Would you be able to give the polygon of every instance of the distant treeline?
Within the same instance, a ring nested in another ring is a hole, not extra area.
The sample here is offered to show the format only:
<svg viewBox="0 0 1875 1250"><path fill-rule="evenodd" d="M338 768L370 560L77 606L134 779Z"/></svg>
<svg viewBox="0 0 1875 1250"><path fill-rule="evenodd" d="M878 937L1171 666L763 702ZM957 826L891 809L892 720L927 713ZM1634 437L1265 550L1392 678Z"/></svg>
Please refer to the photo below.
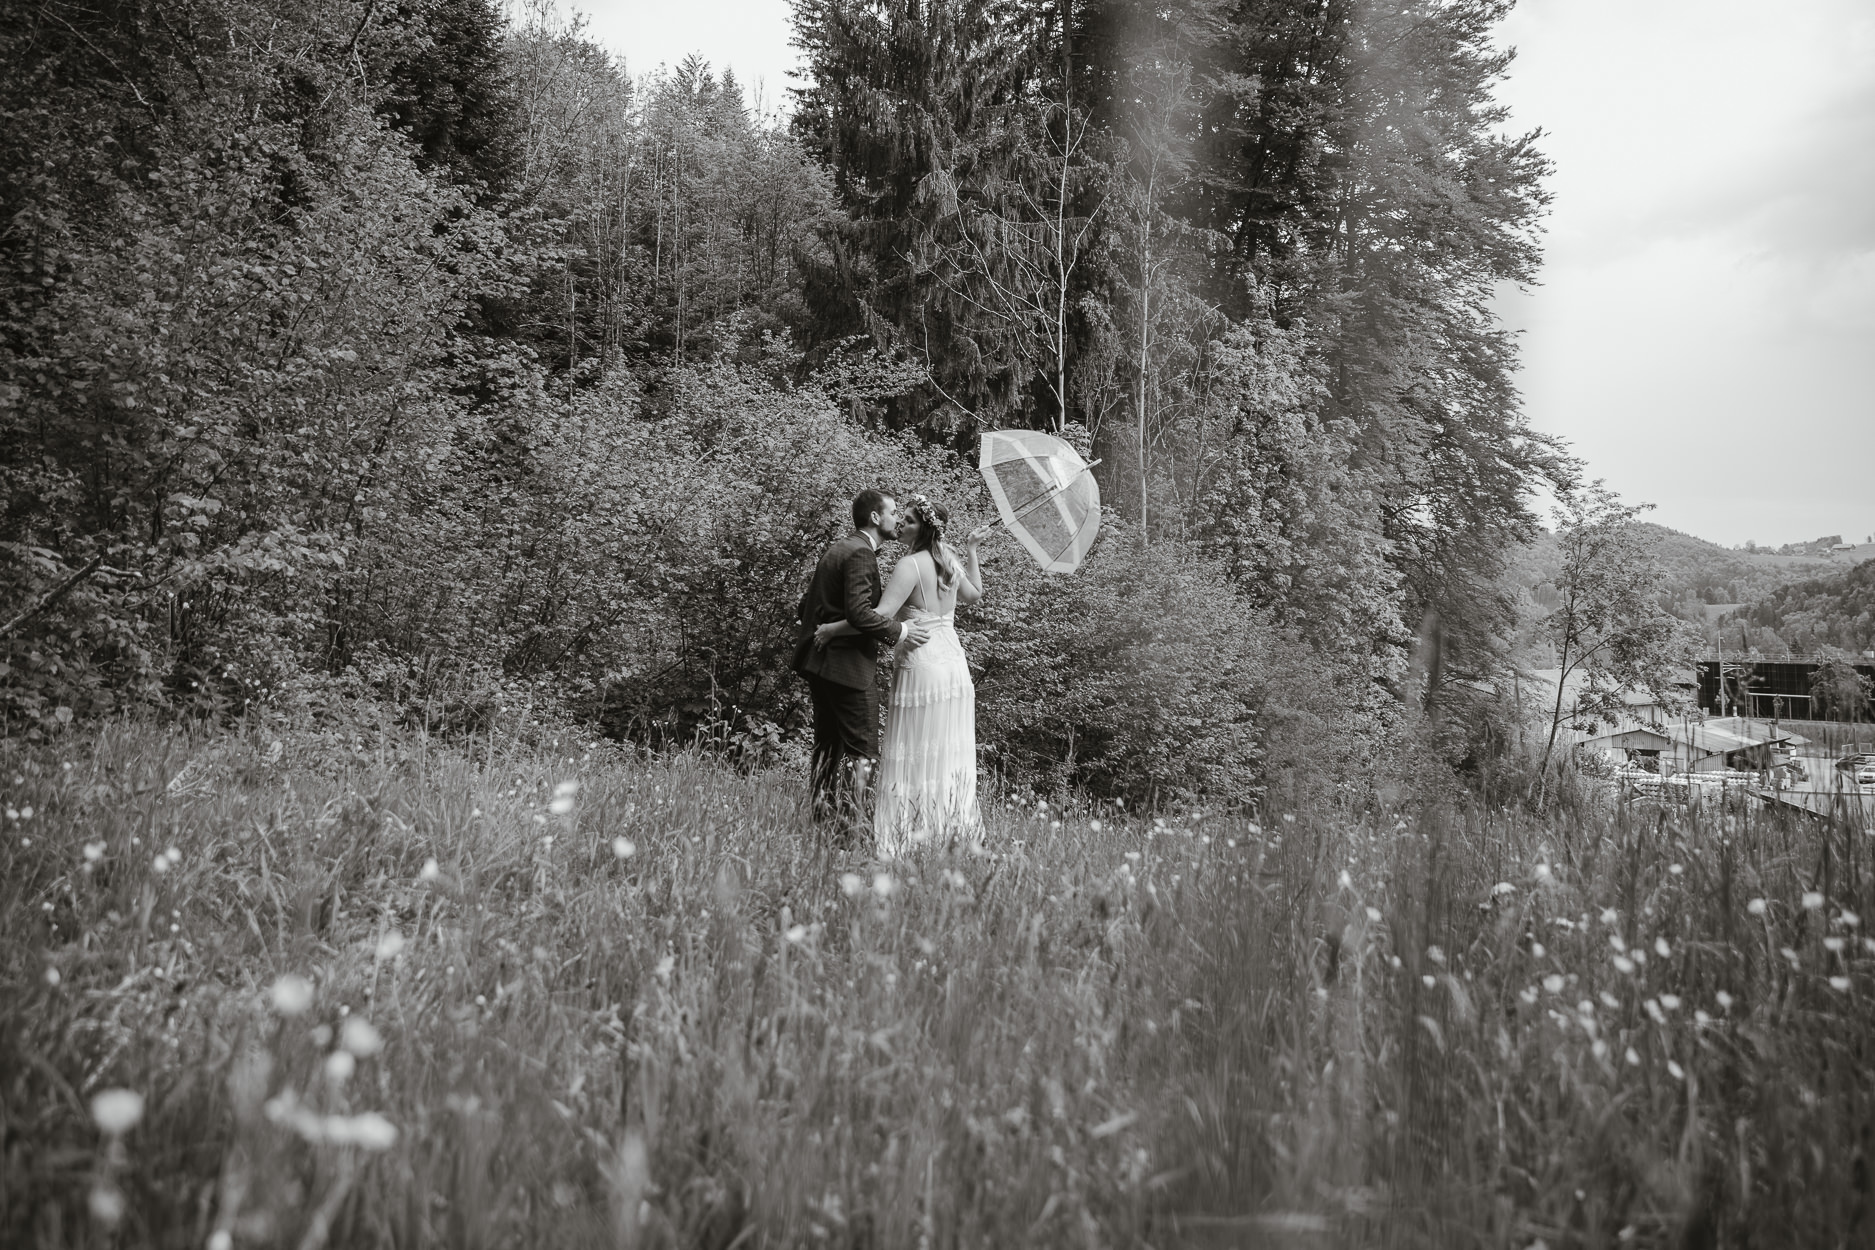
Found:
<svg viewBox="0 0 1875 1250"><path fill-rule="evenodd" d="M697 60L641 77L542 3L505 20L491 0L200 0L79 6L0 0L0 262L0 583L6 731L40 734L127 702L224 715L249 706L326 703L336 682L471 727L524 685L619 734L656 742L703 734L760 758L798 727L801 695L783 660L797 580L857 486L922 487L979 508L967 461L977 431L1006 424L1054 428L1098 457L1112 525L1086 576L1060 583L1003 557L975 638L991 762L1011 773L1125 791L1252 793L1260 778L1307 760L1352 766L1399 723L1409 639L1436 610L1449 689L1498 666L1516 606L1500 579L1508 554L1536 532L1527 492L1575 467L1522 421L1511 380L1516 350L1488 307L1497 285L1534 274L1546 162L1491 96L1510 59L1494 41L1498 0L902 4L807 0L795 10L808 76L785 118L753 111L733 75Z"/></svg>

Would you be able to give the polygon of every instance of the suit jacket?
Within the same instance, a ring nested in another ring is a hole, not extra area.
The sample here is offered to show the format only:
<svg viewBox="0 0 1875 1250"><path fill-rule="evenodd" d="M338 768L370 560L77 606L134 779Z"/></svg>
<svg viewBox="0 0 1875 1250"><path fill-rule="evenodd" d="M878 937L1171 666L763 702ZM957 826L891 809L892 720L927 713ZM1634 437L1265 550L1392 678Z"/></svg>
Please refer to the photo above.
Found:
<svg viewBox="0 0 1875 1250"><path fill-rule="evenodd" d="M867 537L857 531L833 543L821 557L799 606L793 668L804 675L813 674L841 685L864 690L874 684L879 643L896 644L904 627L877 612L883 591L876 554ZM833 638L823 649L813 646L817 626L843 618L861 633Z"/></svg>

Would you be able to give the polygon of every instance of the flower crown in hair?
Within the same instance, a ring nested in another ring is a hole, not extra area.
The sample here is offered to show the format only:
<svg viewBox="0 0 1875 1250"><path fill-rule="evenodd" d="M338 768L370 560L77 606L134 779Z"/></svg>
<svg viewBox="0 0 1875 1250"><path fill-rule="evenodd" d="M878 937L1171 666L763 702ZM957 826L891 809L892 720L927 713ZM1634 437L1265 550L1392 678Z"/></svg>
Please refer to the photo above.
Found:
<svg viewBox="0 0 1875 1250"><path fill-rule="evenodd" d="M934 503L925 494L915 493L907 496L907 503L912 516L923 526L933 531L935 537L942 535L944 525L937 515Z"/></svg>

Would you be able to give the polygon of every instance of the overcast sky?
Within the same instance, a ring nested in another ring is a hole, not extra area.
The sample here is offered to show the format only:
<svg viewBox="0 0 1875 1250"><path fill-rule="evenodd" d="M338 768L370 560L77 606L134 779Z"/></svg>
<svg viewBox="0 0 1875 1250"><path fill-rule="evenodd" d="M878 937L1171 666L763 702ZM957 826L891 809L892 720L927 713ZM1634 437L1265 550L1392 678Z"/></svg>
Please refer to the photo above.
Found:
<svg viewBox="0 0 1875 1250"><path fill-rule="evenodd" d="M1537 427L1566 437L1591 471L1632 500L1658 504L1654 520L1729 545L1875 535L1875 1L1852 0L1522 0L1502 32L1520 56L1501 92L1519 128L1542 127L1557 170L1541 286L1502 296L1499 310L1523 335L1525 405ZM587 0L592 33L639 74L695 51L781 102L794 64L786 0Z"/></svg>

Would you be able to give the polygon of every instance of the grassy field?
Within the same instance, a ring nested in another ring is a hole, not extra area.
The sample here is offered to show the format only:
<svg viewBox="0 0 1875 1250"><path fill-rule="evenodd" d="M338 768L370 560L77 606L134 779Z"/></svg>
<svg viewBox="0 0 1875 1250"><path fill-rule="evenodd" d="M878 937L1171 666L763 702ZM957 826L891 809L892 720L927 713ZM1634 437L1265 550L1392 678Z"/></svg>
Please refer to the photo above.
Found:
<svg viewBox="0 0 1875 1250"><path fill-rule="evenodd" d="M1869 1244L1875 950L1859 919L1874 915L1866 835L1734 814L1599 810L1586 798L1544 818L1467 808L1144 819L998 802L989 811L991 855L932 856L888 869L821 851L801 822L797 777L738 774L696 757L640 760L566 737L442 746L403 734L203 737L127 723L47 748L0 747L6 825L0 847L0 1242L7 1246L1534 1246L1829 1246Z"/></svg>

